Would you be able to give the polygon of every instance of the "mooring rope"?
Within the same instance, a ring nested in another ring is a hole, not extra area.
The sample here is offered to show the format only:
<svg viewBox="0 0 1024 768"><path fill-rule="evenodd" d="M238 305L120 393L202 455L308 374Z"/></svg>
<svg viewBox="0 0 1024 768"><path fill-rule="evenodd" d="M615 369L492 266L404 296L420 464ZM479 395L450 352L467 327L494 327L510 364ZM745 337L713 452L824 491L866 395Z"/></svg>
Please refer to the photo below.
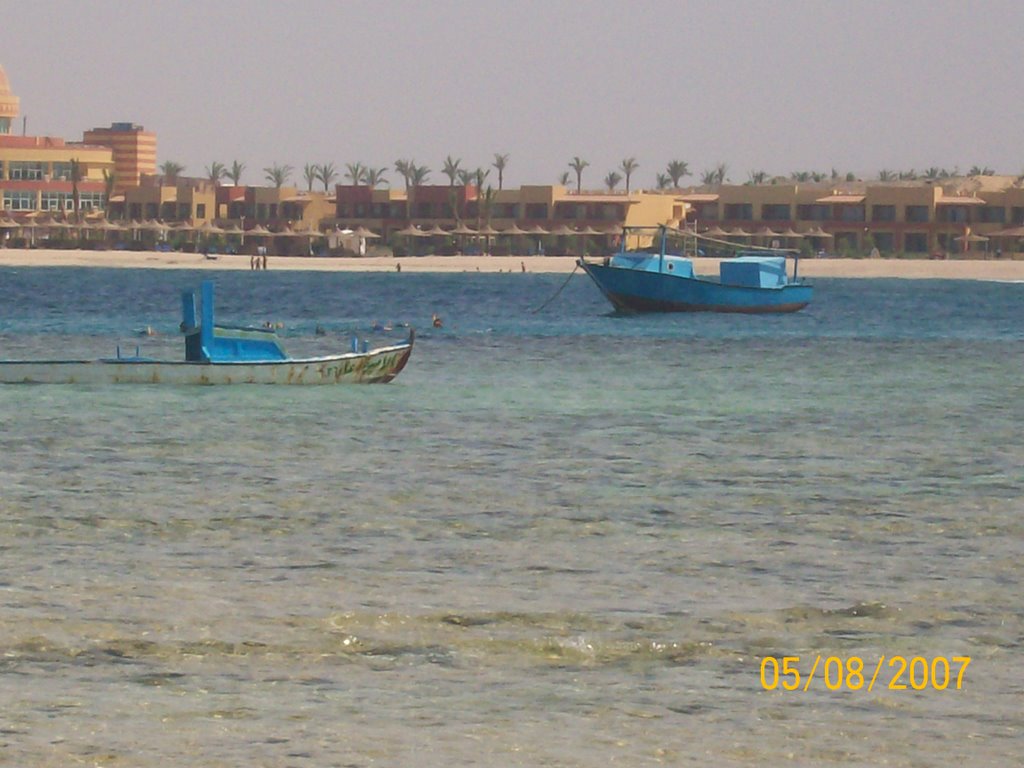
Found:
<svg viewBox="0 0 1024 768"><path fill-rule="evenodd" d="M536 309L531 310L531 314L535 314L541 311L553 301L562 291L579 268L580 264L579 261L577 261L572 272L568 276L554 294Z"/></svg>

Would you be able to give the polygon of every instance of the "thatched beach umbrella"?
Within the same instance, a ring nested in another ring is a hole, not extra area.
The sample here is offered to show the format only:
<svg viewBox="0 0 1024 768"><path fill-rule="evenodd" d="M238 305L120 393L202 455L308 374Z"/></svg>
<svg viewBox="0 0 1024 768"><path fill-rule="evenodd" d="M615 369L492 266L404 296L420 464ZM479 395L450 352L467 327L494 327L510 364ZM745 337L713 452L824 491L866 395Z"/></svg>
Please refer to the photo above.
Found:
<svg viewBox="0 0 1024 768"><path fill-rule="evenodd" d="M396 235L411 237L422 237L429 236L428 233L414 225L410 224L404 228L395 232Z"/></svg>
<svg viewBox="0 0 1024 768"><path fill-rule="evenodd" d="M728 235L729 233L716 224L706 230L702 233L699 233L703 236L712 237L723 237Z"/></svg>

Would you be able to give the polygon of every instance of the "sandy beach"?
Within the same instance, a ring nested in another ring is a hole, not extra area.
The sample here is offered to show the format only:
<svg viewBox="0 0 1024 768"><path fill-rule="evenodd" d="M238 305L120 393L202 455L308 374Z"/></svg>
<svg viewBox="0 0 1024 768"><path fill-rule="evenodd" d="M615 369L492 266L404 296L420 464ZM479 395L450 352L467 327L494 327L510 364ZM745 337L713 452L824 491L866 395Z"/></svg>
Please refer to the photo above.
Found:
<svg viewBox="0 0 1024 768"><path fill-rule="evenodd" d="M268 260L268 270L344 271L395 271L412 272L504 272L569 273L575 268L575 258L563 256L457 256L324 258L271 256ZM886 278L1009 280L1024 280L1024 261L1005 260L857 259L802 259L799 264L800 275L809 278ZM71 267L250 270L250 257L246 255L224 255L208 259L201 254L165 252L0 249L0 267ZM693 261L697 274L716 275L718 270L718 259L698 258Z"/></svg>

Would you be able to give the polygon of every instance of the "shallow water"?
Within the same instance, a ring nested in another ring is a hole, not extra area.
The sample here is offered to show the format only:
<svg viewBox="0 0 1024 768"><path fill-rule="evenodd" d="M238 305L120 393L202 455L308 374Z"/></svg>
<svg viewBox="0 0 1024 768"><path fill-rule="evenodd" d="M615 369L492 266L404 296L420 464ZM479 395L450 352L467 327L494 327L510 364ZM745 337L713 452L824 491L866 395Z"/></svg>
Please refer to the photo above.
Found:
<svg viewBox="0 0 1024 768"><path fill-rule="evenodd" d="M294 352L341 344L379 320L421 328L410 366L389 386L332 388L2 387L0 447L0 748L11 765L525 765L860 765L1013 764L1024 749L1020 497L1024 486L1023 285L950 281L822 280L809 310L787 317L611 316L594 288L578 275L543 312L535 312L563 283L562 275L289 274L218 273L218 308L224 320L284 322L284 338ZM0 357L109 355L118 344L178 358L178 293L208 274L30 268L0 271ZM887 690L888 666L873 691L826 688L820 670L807 691L763 690L762 659L798 655L803 681L816 656L863 659L869 677L879 656L972 657L959 689ZM433 311L446 319L442 330L428 328ZM134 334L150 324L158 337Z"/></svg>

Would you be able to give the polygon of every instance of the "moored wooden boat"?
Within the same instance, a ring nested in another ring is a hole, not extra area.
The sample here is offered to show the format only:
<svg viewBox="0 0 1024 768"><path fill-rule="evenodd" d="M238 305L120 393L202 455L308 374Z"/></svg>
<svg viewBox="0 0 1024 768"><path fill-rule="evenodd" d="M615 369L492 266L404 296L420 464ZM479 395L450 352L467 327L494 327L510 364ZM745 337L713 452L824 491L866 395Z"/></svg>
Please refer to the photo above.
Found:
<svg viewBox="0 0 1024 768"><path fill-rule="evenodd" d="M617 310L630 313L671 312L784 313L798 311L811 303L813 287L797 278L795 265L792 279L787 274L786 261L790 251L764 248L739 250L734 257L721 259L718 279L694 274L693 261L685 255L670 251L669 243L672 232L699 242L700 236L660 227L657 234L647 236L644 250L625 250L631 231L625 230L620 251L599 263L580 259L578 263Z"/></svg>
<svg viewBox="0 0 1024 768"><path fill-rule="evenodd" d="M161 360L137 356L89 360L0 360L0 383L81 384L172 384L177 385L250 384L277 384L300 385L389 382L403 370L411 355L415 334L411 329L408 339L396 344L374 348L354 348L350 352L297 359L287 356L275 332L271 329L218 326L213 323L213 283L204 282L202 288L202 320L197 322L195 296L191 291L183 294L183 319L181 327L185 335L186 355L183 361Z"/></svg>

